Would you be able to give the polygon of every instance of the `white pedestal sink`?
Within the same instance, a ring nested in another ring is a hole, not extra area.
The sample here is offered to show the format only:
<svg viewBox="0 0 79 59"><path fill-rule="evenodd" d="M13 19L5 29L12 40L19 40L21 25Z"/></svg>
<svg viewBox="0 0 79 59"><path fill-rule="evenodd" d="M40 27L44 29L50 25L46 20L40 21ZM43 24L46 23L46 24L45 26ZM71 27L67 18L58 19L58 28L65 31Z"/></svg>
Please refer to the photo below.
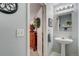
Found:
<svg viewBox="0 0 79 59"><path fill-rule="evenodd" d="M61 45L61 56L65 56L65 45L68 44L72 43L74 41L72 39L68 39L63 37L59 37L55 38L56 42L60 43Z"/></svg>

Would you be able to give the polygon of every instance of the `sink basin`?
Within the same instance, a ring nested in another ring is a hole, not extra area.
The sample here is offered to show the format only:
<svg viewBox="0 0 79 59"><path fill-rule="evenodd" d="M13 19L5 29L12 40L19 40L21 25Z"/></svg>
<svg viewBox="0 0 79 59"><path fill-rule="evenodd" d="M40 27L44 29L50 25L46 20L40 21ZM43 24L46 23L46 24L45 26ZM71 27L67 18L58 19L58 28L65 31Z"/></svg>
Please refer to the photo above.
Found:
<svg viewBox="0 0 79 59"><path fill-rule="evenodd" d="M63 44L69 44L73 42L73 40L71 39L59 37L58 37L54 39L56 40L56 42Z"/></svg>
<svg viewBox="0 0 79 59"><path fill-rule="evenodd" d="M65 45L68 44L72 43L73 41L74 40L62 37L59 37L55 38L55 40L56 42L61 44L61 56L65 56Z"/></svg>

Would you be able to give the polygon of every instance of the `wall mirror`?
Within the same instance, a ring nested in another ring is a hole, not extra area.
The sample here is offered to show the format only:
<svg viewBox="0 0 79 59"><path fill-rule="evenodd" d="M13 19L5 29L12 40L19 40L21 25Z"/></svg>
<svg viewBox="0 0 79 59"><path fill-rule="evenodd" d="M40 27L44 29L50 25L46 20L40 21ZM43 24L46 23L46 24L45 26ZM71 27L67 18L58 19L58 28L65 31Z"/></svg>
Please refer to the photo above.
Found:
<svg viewBox="0 0 79 59"><path fill-rule="evenodd" d="M59 31L72 31L72 14L70 12L69 14L61 15L58 16L59 23L58 27L59 25Z"/></svg>

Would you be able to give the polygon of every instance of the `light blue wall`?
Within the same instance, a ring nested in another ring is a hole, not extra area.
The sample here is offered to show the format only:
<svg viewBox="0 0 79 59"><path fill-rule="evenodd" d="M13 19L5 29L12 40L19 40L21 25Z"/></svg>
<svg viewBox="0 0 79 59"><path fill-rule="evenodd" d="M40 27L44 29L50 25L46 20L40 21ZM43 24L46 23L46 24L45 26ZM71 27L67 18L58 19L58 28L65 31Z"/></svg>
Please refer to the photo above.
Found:
<svg viewBox="0 0 79 59"><path fill-rule="evenodd" d="M27 18L26 13L26 4L19 4L18 11L16 13L12 14L5 14L0 12L0 56L21 56L26 55L26 35L23 36L25 37L21 38L17 38L16 35L16 29L19 28L23 28L25 31L24 30L25 33L24 34L26 34L26 18Z"/></svg>

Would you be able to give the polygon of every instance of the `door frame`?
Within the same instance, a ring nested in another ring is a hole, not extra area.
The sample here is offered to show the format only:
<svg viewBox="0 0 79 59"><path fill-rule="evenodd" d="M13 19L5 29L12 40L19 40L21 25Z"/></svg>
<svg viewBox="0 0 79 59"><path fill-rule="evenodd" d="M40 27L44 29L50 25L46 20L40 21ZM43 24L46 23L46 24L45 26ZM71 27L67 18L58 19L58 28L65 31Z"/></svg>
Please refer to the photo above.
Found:
<svg viewBox="0 0 79 59"><path fill-rule="evenodd" d="M42 49L43 53L42 52L43 56L47 56L48 54L48 48L47 50L48 45L47 41L48 41L47 33L48 27L47 29L48 23L48 21L46 15L47 17L47 9L45 8L47 8L46 4L43 4L42 8L43 10L42 14L43 12L43 19L42 17L43 21L42 19L43 25L42 24L43 35L43 39L42 43L43 47L42 45L43 51Z"/></svg>
<svg viewBox="0 0 79 59"><path fill-rule="evenodd" d="M43 19L42 17L43 21L42 19L43 24L42 27L43 33L42 46L42 56L46 56L47 54L47 21L48 23L46 16L47 15L46 12L46 4L42 3L39 4L42 4L42 8L43 10L42 15L43 13ZM27 8L26 6L27 10L27 23L26 21L27 25L26 23L27 27L26 36L27 36L26 41L27 41L26 46L27 52L26 50L27 56L30 56L30 31L29 33L30 29L29 30L30 26L29 23L30 25L30 19L29 21L30 17L30 3L27 3Z"/></svg>
<svg viewBox="0 0 79 59"><path fill-rule="evenodd" d="M25 28L27 28L26 33L26 47L27 51L26 52L27 56L30 56L30 42L29 38L30 40L30 35L29 30L30 32L29 26L30 28L29 24L30 24L29 18L30 20L30 4L29 3L25 4L28 6L26 6L27 10L26 8L27 12L27 16L26 14L27 18L25 19L27 19L26 23L27 27Z"/></svg>

